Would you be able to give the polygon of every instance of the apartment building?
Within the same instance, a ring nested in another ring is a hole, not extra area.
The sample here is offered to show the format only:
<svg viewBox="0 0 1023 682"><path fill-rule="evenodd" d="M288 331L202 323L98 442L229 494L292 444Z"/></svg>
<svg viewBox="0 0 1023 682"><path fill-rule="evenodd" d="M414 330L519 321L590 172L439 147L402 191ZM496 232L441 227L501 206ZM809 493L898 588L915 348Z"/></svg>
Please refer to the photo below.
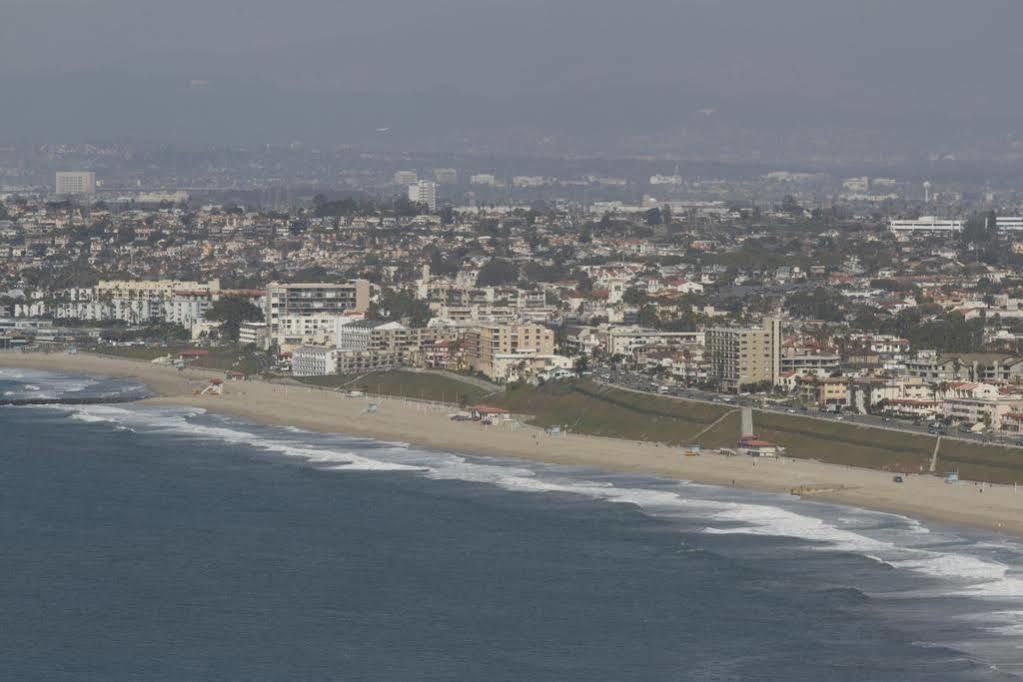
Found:
<svg viewBox="0 0 1023 682"><path fill-rule="evenodd" d="M241 322L239 329L239 343L242 345L253 345L262 350L266 350L269 346L269 340L268 326L263 322L250 322Z"/></svg>
<svg viewBox="0 0 1023 682"><path fill-rule="evenodd" d="M330 313L318 313L316 314L305 314L283 315L278 318L277 328L272 337L282 351L287 352L303 345L333 346L335 340L337 315Z"/></svg>
<svg viewBox="0 0 1023 682"><path fill-rule="evenodd" d="M329 315L339 316L352 312L365 312L370 306L371 284L366 280L354 280L344 283L271 283L268 287L266 301L265 319L269 325L271 336L280 334L281 318L288 316L319 315Z"/></svg>
<svg viewBox="0 0 1023 682"><path fill-rule="evenodd" d="M612 326L606 329L604 337L604 347L609 355L632 356L636 350L651 347L670 348L677 349L704 344L704 332L675 332L664 331L638 326Z"/></svg>
<svg viewBox="0 0 1023 682"><path fill-rule="evenodd" d="M435 211L437 206L437 187L435 182L421 180L413 184L410 184L408 188L408 198L410 202L417 204L424 204L428 207L430 211Z"/></svg>
<svg viewBox="0 0 1023 682"><path fill-rule="evenodd" d="M782 374L791 373L801 376L811 375L822 378L826 377L839 370L841 365L841 359L838 355L822 354L811 354L791 352L783 354L780 359L780 370Z"/></svg>
<svg viewBox="0 0 1023 682"><path fill-rule="evenodd" d="M73 319L91 321L119 320L132 324L142 324L154 322L174 323L189 328L197 322L203 320L205 314L222 292L219 281L214 279L207 283L177 280L102 280L93 288L66 289L57 291L51 312L57 319Z"/></svg>
<svg viewBox="0 0 1023 682"><path fill-rule="evenodd" d="M301 346L292 351L292 374L297 377L324 376L337 373L338 365L338 357L341 353L337 349L318 346Z"/></svg>
<svg viewBox="0 0 1023 682"><path fill-rule="evenodd" d="M62 196L93 195L96 191L96 177L94 172L78 171L71 171L69 172L57 172L55 178L55 184L56 194Z"/></svg>
<svg viewBox="0 0 1023 682"><path fill-rule="evenodd" d="M781 324L778 318L766 318L761 327L717 327L706 330L706 356L710 369L710 378L718 382L722 390L738 392L747 386L767 382L773 385L778 383L780 375Z"/></svg>
<svg viewBox="0 0 1023 682"><path fill-rule="evenodd" d="M917 219L909 220L890 219L889 224L889 229L893 234L952 234L962 232L966 223L962 220L941 219L933 216L925 216Z"/></svg>
<svg viewBox="0 0 1023 682"><path fill-rule="evenodd" d="M553 355L555 348L555 337L553 331L541 325L528 323L520 324L482 325L466 332L466 356L469 367L489 377L495 377L499 356L519 355L522 359L538 355ZM501 364L505 364L507 359L502 357Z"/></svg>

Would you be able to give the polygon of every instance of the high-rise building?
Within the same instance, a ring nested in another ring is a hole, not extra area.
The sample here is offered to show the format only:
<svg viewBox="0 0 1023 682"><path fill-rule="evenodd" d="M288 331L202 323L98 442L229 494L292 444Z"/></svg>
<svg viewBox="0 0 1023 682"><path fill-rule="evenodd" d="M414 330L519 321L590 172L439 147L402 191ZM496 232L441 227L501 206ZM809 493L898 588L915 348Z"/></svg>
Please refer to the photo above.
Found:
<svg viewBox="0 0 1023 682"><path fill-rule="evenodd" d="M437 203L436 200L436 183L427 181L419 181L409 186L408 191L408 200L414 203L427 205L430 211L435 211Z"/></svg>
<svg viewBox="0 0 1023 682"><path fill-rule="evenodd" d="M56 172L56 194L62 196L91 195L95 193L96 189L96 184L95 173L84 171L77 171L73 172Z"/></svg>
<svg viewBox="0 0 1023 682"><path fill-rule="evenodd" d="M394 184L399 185L410 185L418 182L418 174L416 171L402 170L394 173L393 180Z"/></svg>
<svg viewBox="0 0 1023 682"><path fill-rule="evenodd" d="M737 393L748 386L767 382L773 386L778 383L780 371L781 322L776 318L766 318L760 328L721 327L708 329L705 334L705 353L710 365L710 377L717 380L721 389Z"/></svg>

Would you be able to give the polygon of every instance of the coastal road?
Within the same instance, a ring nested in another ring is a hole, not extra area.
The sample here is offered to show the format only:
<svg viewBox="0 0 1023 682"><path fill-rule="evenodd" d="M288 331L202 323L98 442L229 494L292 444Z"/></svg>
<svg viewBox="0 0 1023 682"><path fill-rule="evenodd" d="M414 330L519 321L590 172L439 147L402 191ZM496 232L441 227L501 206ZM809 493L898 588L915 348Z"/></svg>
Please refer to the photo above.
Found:
<svg viewBox="0 0 1023 682"><path fill-rule="evenodd" d="M796 418L847 424L854 426L897 432L910 435L925 436L982 445L995 446L1010 449L1020 449L1014 443L974 436L947 433L937 434L924 427L888 422L872 415L831 415L824 413L792 412L791 408L757 405L754 401L746 400L732 396L723 397L695 389L683 389L684 395L659 393L656 387L658 383L645 376L627 375L628 383L618 383L610 379L606 380L595 375L594 379L599 385L644 395L651 395L672 400L713 405L724 408L751 407L756 411L768 412Z"/></svg>

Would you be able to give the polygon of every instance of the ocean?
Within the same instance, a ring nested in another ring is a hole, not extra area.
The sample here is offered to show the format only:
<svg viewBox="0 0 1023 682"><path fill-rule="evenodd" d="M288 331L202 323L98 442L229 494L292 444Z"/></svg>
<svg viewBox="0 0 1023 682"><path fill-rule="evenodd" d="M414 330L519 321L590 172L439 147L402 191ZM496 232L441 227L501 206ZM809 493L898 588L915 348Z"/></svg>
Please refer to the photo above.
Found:
<svg viewBox="0 0 1023 682"><path fill-rule="evenodd" d="M0 408L0 680L1001 680L1023 674L1023 543L991 533L923 523L906 517L729 488L420 449L403 444L261 426L195 409L122 404ZM0 370L0 393L10 396L121 395L144 391L128 382L23 370Z"/></svg>

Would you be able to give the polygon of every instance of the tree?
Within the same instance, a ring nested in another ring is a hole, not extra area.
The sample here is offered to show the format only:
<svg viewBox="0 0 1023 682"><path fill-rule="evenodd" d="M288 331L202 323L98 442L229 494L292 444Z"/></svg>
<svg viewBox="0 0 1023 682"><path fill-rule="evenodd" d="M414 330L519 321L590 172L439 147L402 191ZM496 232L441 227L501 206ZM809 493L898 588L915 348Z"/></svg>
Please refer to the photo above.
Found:
<svg viewBox="0 0 1023 682"><path fill-rule="evenodd" d="M586 295L592 292L593 288L593 283L589 274L583 270L579 270L576 274L577 290L582 294Z"/></svg>
<svg viewBox="0 0 1023 682"><path fill-rule="evenodd" d="M127 226L120 229L117 234L116 243L119 245L129 244L135 240L137 236L134 228L130 226Z"/></svg>
<svg viewBox="0 0 1023 682"><path fill-rule="evenodd" d="M623 302L630 305L643 305L647 303L648 299L647 293L637 287L629 287L624 293L622 299Z"/></svg>
<svg viewBox="0 0 1023 682"><path fill-rule="evenodd" d="M424 327L433 317L427 302L413 298L408 292L388 289L382 293L379 301L371 305L368 317L388 321L406 322L414 327Z"/></svg>
<svg viewBox="0 0 1023 682"><path fill-rule="evenodd" d="M814 318L829 321L839 321L844 318L842 307L845 303L844 298L836 292L819 286L811 292L799 292L791 295L786 302L790 312L795 316L807 318Z"/></svg>
<svg viewBox="0 0 1023 682"><path fill-rule="evenodd" d="M792 216L800 216L803 214L804 210L793 195L786 195L783 199L780 207L782 211Z"/></svg>
<svg viewBox="0 0 1023 682"><path fill-rule="evenodd" d="M991 215L986 214L984 215L976 215L968 219L965 224L962 234L962 240L967 243L972 243L983 244L989 241L995 233L994 226L996 218L991 217Z"/></svg>
<svg viewBox="0 0 1023 682"><path fill-rule="evenodd" d="M477 277L476 285L480 287L491 286L500 286L517 282L519 275L519 268L512 262L500 259L490 259L480 270Z"/></svg>
<svg viewBox="0 0 1023 682"><path fill-rule="evenodd" d="M234 341L238 340L240 326L242 322L263 320L263 314L261 310L245 298L230 296L221 299L213 304L206 312L205 319L213 321L220 321L224 338Z"/></svg>
<svg viewBox="0 0 1023 682"><path fill-rule="evenodd" d="M447 226L454 224L456 217L454 209L450 206L443 206L438 212L442 225Z"/></svg>

